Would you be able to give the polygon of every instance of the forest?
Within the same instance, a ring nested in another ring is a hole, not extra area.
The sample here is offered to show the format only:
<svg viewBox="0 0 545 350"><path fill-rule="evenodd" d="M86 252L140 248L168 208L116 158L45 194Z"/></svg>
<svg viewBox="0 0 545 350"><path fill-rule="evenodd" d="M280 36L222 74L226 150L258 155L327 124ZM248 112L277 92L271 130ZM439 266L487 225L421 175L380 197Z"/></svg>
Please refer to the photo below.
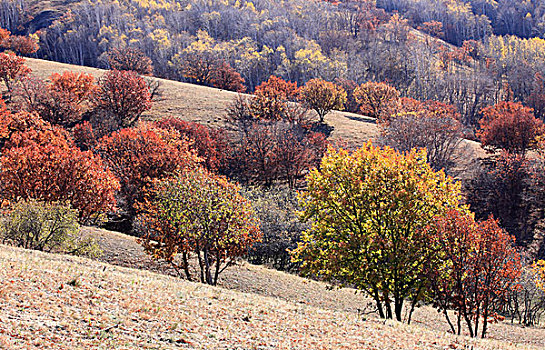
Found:
<svg viewBox="0 0 545 350"><path fill-rule="evenodd" d="M98 255L95 241L73 239L80 225L94 225L134 235L150 257L167 263L186 279L216 286L222 273L242 259L360 290L370 297L380 318L411 322L414 309L424 302L444 315L451 333L485 338L490 324L507 318L529 327L539 325L545 312L545 64L545 14L539 1L385 0L306 1L300 0L161 0L79 1L43 8L36 1L0 0L0 79L3 88L0 109L0 194L2 201L0 241L30 249L90 256ZM219 128L166 115L153 120L143 117L161 97L161 84L156 77L212 87L238 93L226 108ZM329 114L333 109L368 117L380 132L377 139L354 146L330 137ZM26 64L24 56L105 69L101 77L74 71L54 73L45 80L36 76ZM460 166L468 140L477 141L487 156Z"/></svg>

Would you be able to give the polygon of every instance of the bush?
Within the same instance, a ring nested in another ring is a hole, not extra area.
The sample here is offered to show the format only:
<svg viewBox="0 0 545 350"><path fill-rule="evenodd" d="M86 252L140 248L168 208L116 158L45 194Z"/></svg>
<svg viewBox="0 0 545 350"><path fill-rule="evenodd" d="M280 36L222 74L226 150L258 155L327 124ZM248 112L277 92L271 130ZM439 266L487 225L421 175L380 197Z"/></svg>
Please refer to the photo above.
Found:
<svg viewBox="0 0 545 350"><path fill-rule="evenodd" d="M2 242L25 248L50 252L89 256L96 256L101 253L95 241L90 238L83 239L79 236L78 213L68 205L53 203L47 203L30 200L28 201L20 201L13 205L3 217L0 222L0 238Z"/></svg>
<svg viewBox="0 0 545 350"><path fill-rule="evenodd" d="M251 201L255 212L261 223L262 241L254 244L248 254L248 261L254 264L267 264L279 270L288 271L295 271L299 266L299 264L292 262L288 250L292 250L296 248L302 233L302 232L309 227L298 219L297 212L300 208L298 204L296 192L285 188L275 188L270 190L248 189L244 191L243 195Z"/></svg>

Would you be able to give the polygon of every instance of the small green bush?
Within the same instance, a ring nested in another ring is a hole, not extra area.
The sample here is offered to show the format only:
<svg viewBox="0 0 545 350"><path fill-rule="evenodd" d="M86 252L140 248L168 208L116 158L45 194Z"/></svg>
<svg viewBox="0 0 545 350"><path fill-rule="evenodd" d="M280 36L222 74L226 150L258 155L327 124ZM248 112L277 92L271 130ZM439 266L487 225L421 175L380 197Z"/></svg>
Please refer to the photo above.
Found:
<svg viewBox="0 0 545 350"><path fill-rule="evenodd" d="M93 238L84 238L79 235L78 212L67 205L55 203L47 203L31 200L16 202L0 219L0 239L2 243L40 251L88 256L96 256L100 254L100 250Z"/></svg>

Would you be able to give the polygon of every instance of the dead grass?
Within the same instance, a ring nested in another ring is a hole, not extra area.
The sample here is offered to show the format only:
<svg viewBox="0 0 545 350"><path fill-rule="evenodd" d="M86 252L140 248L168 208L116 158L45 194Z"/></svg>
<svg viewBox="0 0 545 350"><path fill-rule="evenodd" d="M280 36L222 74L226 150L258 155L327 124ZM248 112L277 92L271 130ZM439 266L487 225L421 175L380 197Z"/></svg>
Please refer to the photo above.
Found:
<svg viewBox="0 0 545 350"><path fill-rule="evenodd" d="M327 284L306 279L293 275L244 262L237 266L226 270L220 277L219 286L223 288L245 293L250 293L266 297L273 297L277 299L303 306L315 307L320 309L351 314L356 318L364 314L370 320L378 321L376 314L366 314L371 310L372 303L370 299L352 289L329 289ZM95 236L105 253L99 260L112 264L157 272L176 276L175 271L150 259L136 242L134 237L129 236L119 233L93 228L84 228L84 234ZM545 328L525 328L505 322L489 326L489 338L502 341L511 344L545 347ZM417 309L414 316L414 323L431 331L443 334L448 332L448 326L442 315L436 312L433 308L426 306Z"/></svg>
<svg viewBox="0 0 545 350"><path fill-rule="evenodd" d="M491 340L476 340L454 336L422 327L402 325L396 322L383 322L373 318L362 320L356 313L310 306L259 295L206 286L146 271L124 268L85 259L30 251L0 245L0 349L172 349L176 348L199 349L536 349L540 346L519 345Z"/></svg>

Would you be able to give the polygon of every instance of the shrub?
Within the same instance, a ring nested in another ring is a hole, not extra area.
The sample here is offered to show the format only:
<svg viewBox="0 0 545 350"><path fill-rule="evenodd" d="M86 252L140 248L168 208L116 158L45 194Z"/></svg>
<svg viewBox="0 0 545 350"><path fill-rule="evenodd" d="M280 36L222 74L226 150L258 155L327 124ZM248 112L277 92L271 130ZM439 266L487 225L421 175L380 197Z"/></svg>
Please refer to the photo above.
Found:
<svg viewBox="0 0 545 350"><path fill-rule="evenodd" d="M102 157L107 165L119 179L121 186L119 194L122 200L121 207L124 216L121 220L122 225L132 225L132 220L136 214L134 203L142 200L143 189L155 179L162 179L172 176L178 171L193 167L197 164L198 160L194 153L189 150L190 143L180 137L179 133L172 129L168 130L155 128L146 124L142 124L137 127L122 129L101 139L96 148L97 153ZM132 227L121 226L116 229L130 231Z"/></svg>
<svg viewBox="0 0 545 350"><path fill-rule="evenodd" d="M360 106L361 113L377 119L388 120L395 111L399 99L400 93L393 87L385 83L367 82L356 88L354 92L354 96L357 102Z"/></svg>
<svg viewBox="0 0 545 350"><path fill-rule="evenodd" d="M221 272L236 262L238 258L246 254L248 250L261 236L255 216L249 202L240 195L238 186L231 183L224 177L214 175L202 169L184 172L175 178L155 182L138 207L142 213L139 218L140 228L143 233L142 243L147 252L155 258L167 260L181 272L184 271L188 279L192 279L189 267L189 258L195 254L199 264L201 282L216 285ZM177 255L181 255L181 262L176 260Z"/></svg>
<svg viewBox="0 0 545 350"><path fill-rule="evenodd" d="M462 139L462 125L459 120L460 116L452 106L434 101L428 101L422 102L414 101L414 105L407 111L393 115L387 122L383 121L378 123L381 133L381 142L402 152L406 152L413 148L425 148L427 152L427 160L434 169L438 170L443 169L447 170L451 168L454 162L455 152Z"/></svg>
<svg viewBox="0 0 545 350"><path fill-rule="evenodd" d="M153 67L151 59L148 57L138 49L129 47L124 49L115 48L109 51L107 55L108 63L112 70L123 71L132 71L142 75L152 75L153 71Z"/></svg>
<svg viewBox="0 0 545 350"><path fill-rule="evenodd" d="M309 227L298 219L297 212L300 208L297 199L296 192L286 188L277 187L266 190L262 189L246 189L242 194L250 200L257 216L261 223L261 229L263 236L261 241L254 244L249 251L248 256L249 262L256 264L267 264L279 270L290 271L295 271L299 266L299 264L292 262L289 251L296 248L302 233L302 232Z"/></svg>
<svg viewBox="0 0 545 350"><path fill-rule="evenodd" d="M39 202L33 200L23 201L14 204L2 218L0 222L0 237L3 242L28 249L32 249L41 251L90 256L96 256L100 254L100 250L93 239L79 237L78 212L67 205Z"/></svg>

